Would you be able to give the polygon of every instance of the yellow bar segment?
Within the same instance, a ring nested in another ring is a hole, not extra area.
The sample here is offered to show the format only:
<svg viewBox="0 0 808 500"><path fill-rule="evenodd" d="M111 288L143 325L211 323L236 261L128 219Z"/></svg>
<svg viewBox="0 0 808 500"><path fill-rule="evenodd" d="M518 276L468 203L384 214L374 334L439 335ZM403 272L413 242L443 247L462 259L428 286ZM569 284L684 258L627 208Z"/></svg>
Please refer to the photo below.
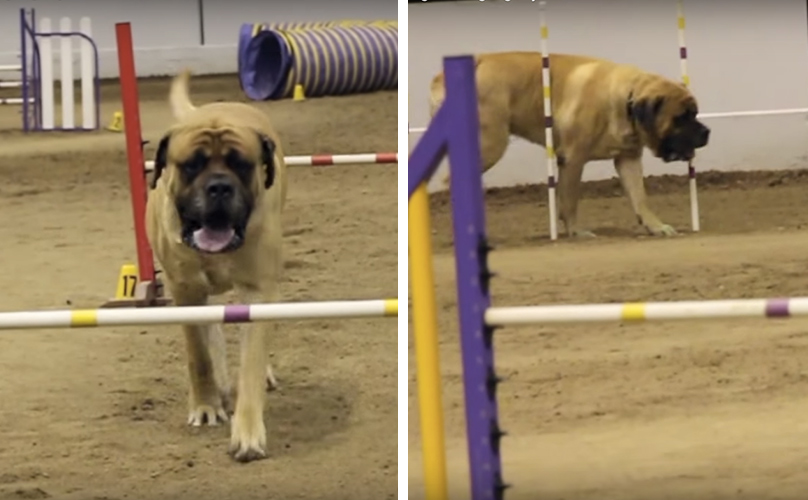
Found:
<svg viewBox="0 0 808 500"><path fill-rule="evenodd" d="M398 303L397 299L388 299L384 301L384 312L385 316L396 316L398 313Z"/></svg>
<svg viewBox="0 0 808 500"><path fill-rule="evenodd" d="M623 307L621 316L623 321L641 321L645 320L645 303L625 303Z"/></svg>
<svg viewBox="0 0 808 500"><path fill-rule="evenodd" d="M70 327L92 327L97 326L97 310L76 310L71 312Z"/></svg>
<svg viewBox="0 0 808 500"><path fill-rule="evenodd" d="M409 245L409 262L412 290L413 320L417 370L417 381L422 439L423 464L426 500L448 500L445 446L438 335L431 239L431 223L429 211L429 199L426 184L422 183L413 194L409 201L408 225Z"/></svg>

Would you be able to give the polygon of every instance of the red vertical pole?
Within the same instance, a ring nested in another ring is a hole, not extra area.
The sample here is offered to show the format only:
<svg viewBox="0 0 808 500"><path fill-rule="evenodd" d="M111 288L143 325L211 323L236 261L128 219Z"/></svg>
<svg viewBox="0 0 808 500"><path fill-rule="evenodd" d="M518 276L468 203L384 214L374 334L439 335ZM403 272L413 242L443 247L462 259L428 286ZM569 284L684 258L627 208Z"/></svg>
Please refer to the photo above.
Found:
<svg viewBox="0 0 808 500"><path fill-rule="evenodd" d="M145 213L147 192L139 111L139 101L134 60L134 53L130 23L115 23L119 68L119 74L123 112L130 185L140 282L154 281L155 271L152 251L147 238L145 226Z"/></svg>

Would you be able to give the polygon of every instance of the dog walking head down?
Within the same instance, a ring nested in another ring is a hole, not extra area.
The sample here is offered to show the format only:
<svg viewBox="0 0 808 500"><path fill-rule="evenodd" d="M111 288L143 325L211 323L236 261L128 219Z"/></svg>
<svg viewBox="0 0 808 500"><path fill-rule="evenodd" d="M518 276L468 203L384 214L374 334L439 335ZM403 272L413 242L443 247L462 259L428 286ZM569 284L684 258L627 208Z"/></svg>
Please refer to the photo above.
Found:
<svg viewBox="0 0 808 500"><path fill-rule="evenodd" d="M669 80L656 78L644 84L640 84L632 94L629 104L629 116L636 121L648 147L653 151L656 156L666 162L681 161L691 161L695 156L696 150L705 147L709 141L710 129L697 119L698 106L695 98L684 85Z"/></svg>

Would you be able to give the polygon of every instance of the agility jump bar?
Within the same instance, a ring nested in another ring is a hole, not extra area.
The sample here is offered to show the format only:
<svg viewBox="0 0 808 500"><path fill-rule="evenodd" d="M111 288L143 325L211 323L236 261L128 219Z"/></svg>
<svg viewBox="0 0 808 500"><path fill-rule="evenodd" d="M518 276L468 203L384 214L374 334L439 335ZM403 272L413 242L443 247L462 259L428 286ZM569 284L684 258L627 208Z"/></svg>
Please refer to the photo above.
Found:
<svg viewBox="0 0 808 500"><path fill-rule="evenodd" d="M525 324L562 323L619 322L632 322L678 320L698 320L761 317L759 318L785 318L801 316L808 316L808 297L790 298L746 299L701 301L641 302L631 303L603 304L496 307L487 309L485 313L485 323L490 326L499 326Z"/></svg>
<svg viewBox="0 0 808 500"><path fill-rule="evenodd" d="M379 300L334 301L243 305L239 304L225 305L191 306L156 308L134 308L6 312L0 313L0 330L66 328L79 328L109 326L129 326L152 325L241 323L284 320L329 319L361 318L366 317L393 317L398 315L398 299Z"/></svg>
<svg viewBox="0 0 808 500"><path fill-rule="evenodd" d="M352 164L389 164L398 163L398 153L364 153L363 154L321 155L286 156L284 159L287 166L326 166ZM152 171L154 168L154 161L145 161L145 171Z"/></svg>

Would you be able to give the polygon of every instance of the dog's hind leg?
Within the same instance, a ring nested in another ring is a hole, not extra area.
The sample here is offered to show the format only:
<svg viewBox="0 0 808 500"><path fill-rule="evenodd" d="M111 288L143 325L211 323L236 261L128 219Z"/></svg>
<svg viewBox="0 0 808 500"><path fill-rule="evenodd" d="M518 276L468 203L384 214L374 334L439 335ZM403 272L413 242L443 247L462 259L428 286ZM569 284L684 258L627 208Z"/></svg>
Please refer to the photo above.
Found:
<svg viewBox="0 0 808 500"><path fill-rule="evenodd" d="M224 338L219 328L212 328L207 325L183 325L187 355L188 371L190 380L188 425L199 426L205 423L212 426L228 420L223 399L229 391L229 384L226 365ZM208 301L204 295L193 295L183 294L181 290L175 289L170 292L177 306L203 305Z"/></svg>
<svg viewBox="0 0 808 500"><path fill-rule="evenodd" d="M652 210L648 207L643 174L643 166L640 158L616 158L614 164L623 188L629 200L640 225L644 226L649 233L656 235L672 236L676 234L675 228L662 222Z"/></svg>
<svg viewBox="0 0 808 500"><path fill-rule="evenodd" d="M225 408L224 401L230 386L227 373L225 343L221 330L204 325L185 324L181 326L185 339L189 385L188 403L189 407L187 423L193 426L200 426L206 424L213 426L227 421L228 417ZM166 276L165 285L177 306L201 306L207 304L207 295L204 291L204 286L197 283L174 283Z"/></svg>
<svg viewBox="0 0 808 500"><path fill-rule="evenodd" d="M508 124L504 116L483 114L481 105L480 126L480 143L482 166L481 164L483 174L497 164L504 154L509 144L510 133ZM450 182L450 174L447 174L443 179L444 186L449 186ZM457 168L462 166L454 166Z"/></svg>
<svg viewBox="0 0 808 500"><path fill-rule="evenodd" d="M568 237L591 238L595 236L591 231L577 227L577 218L583 169L587 162L585 157L573 150L563 156L563 164L559 162L557 198L559 207L559 217L565 225Z"/></svg>
<svg viewBox="0 0 808 500"><path fill-rule="evenodd" d="M266 369L266 387L267 391L271 391L279 389L279 384L274 374L273 368L269 362L267 362Z"/></svg>
<svg viewBox="0 0 808 500"><path fill-rule="evenodd" d="M227 362L226 342L221 324L208 325L208 331L206 337L208 350L213 368L213 377L217 388L222 398L223 406L228 410L232 411L232 407L234 402L234 393L228 373Z"/></svg>

